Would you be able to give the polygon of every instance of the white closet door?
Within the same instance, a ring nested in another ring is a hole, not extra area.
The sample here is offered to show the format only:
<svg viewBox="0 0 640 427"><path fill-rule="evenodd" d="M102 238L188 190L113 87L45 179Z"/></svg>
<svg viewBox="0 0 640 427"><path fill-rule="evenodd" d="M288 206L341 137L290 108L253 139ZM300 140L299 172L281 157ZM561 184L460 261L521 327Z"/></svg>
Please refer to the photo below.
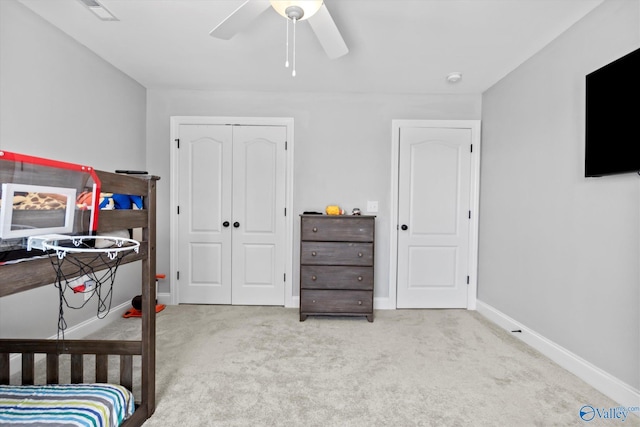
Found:
<svg viewBox="0 0 640 427"><path fill-rule="evenodd" d="M286 126L233 126L233 229L232 258L233 262L232 279L232 303L243 305L284 305L285 237L285 157Z"/></svg>
<svg viewBox="0 0 640 427"><path fill-rule="evenodd" d="M182 125L179 128L180 147L179 152L179 239L179 303L210 304L231 304L231 227L222 225L226 222L231 222L232 176L231 158L232 154L232 127L223 125Z"/></svg>
<svg viewBox="0 0 640 427"><path fill-rule="evenodd" d="M179 127L179 244L179 303L258 305L284 305L286 234L285 212L286 140L287 126L183 125Z"/></svg>
<svg viewBox="0 0 640 427"><path fill-rule="evenodd" d="M466 308L469 267L469 221L471 161L471 129L404 127L400 129L399 160L399 195L398 216L400 227L398 234L397 308Z"/></svg>

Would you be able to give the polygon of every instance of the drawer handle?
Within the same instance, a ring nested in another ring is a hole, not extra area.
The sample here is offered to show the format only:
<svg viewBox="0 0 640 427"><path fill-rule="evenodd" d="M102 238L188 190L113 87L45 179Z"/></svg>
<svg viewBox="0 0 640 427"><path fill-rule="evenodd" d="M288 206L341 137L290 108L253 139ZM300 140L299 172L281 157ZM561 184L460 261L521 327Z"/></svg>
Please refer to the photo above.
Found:
<svg viewBox="0 0 640 427"><path fill-rule="evenodd" d="M313 252L312 250L311 255L315 257L317 254L314 250Z"/></svg>
<svg viewBox="0 0 640 427"><path fill-rule="evenodd" d="M363 255L360 251L358 254L358 257L362 257Z"/></svg>
<svg viewBox="0 0 640 427"><path fill-rule="evenodd" d="M311 279L314 281L318 280L316 279L318 278L314 275L310 277L312 278Z"/></svg>
<svg viewBox="0 0 640 427"><path fill-rule="evenodd" d="M362 305L362 301L358 301L358 305Z"/></svg>
<svg viewBox="0 0 640 427"><path fill-rule="evenodd" d="M360 281L364 280L363 279L363 277L362 276L358 276L357 280Z"/></svg>
<svg viewBox="0 0 640 427"><path fill-rule="evenodd" d="M318 231L317 227L313 227L312 230L314 233Z"/></svg>
<svg viewBox="0 0 640 427"><path fill-rule="evenodd" d="M312 303L316 303L316 300L312 300Z"/></svg>

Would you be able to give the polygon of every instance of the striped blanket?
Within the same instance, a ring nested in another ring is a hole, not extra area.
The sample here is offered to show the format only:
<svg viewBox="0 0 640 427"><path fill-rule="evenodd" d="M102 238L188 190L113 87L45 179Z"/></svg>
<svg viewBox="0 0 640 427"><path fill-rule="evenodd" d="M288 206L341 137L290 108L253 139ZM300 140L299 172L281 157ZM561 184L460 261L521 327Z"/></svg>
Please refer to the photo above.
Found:
<svg viewBox="0 0 640 427"><path fill-rule="evenodd" d="M57 385L15 386L0 385L0 426L10 425L14 426L79 427L117 427L134 412L134 400L132 395L124 386L109 384L74 384L70 385Z"/></svg>

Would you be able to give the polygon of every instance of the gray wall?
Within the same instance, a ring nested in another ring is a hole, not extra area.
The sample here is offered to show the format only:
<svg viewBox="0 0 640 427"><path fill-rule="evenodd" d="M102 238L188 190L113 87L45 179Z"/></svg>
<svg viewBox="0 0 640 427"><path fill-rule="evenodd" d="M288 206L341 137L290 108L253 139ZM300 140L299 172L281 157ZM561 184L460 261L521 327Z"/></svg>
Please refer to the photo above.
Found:
<svg viewBox="0 0 640 427"><path fill-rule="evenodd" d="M179 116L293 117L295 138L294 161L294 216L306 210L324 210L326 205L337 203L348 211L355 207L365 210L367 200L379 200L376 229L376 282L375 297L388 297L389 252L391 148L391 119L480 119L480 95L403 95L318 93L266 93L148 90L148 167L154 173L168 178L166 182L158 187L159 219L158 266L169 265L169 221L170 117ZM295 267L293 294L298 295L298 273ZM294 267L298 262L299 245L294 243ZM294 241L298 243L300 223L296 222Z"/></svg>
<svg viewBox="0 0 640 427"><path fill-rule="evenodd" d="M584 179L585 75L640 46L640 1L615 0L606 2L489 90L483 96L483 140L481 188L479 283L479 299L637 389L640 385L640 229L640 178L636 174ZM620 76L620 89L624 90L625 79L640 76Z"/></svg>
<svg viewBox="0 0 640 427"><path fill-rule="evenodd" d="M636 388L640 388L639 264L640 184L636 175L583 179L584 74L639 46L640 11L636 0L612 0L605 3L529 61L486 92L482 98L483 139L481 197L479 298ZM12 0L0 0L0 148L95 166L107 170L118 168L145 169L160 176L158 266L169 264L169 117L173 115L294 117L295 121L295 215L307 209L322 209L328 202L363 208L367 199L380 201L376 297L388 296L390 169L391 119L479 119L481 108L480 96L269 93L235 93L151 90L146 96L144 88ZM0 336L49 336L55 333L57 294L51 286L0 300ZM131 299L139 282L137 264L120 272L115 304ZM89 313L70 313L70 324L92 317ZM45 325L33 322L36 312Z"/></svg>
<svg viewBox="0 0 640 427"><path fill-rule="evenodd" d="M13 0L1 0L0 6L0 149L87 165L103 170L126 169L144 169L146 165L145 152L146 89L75 41ZM54 286L47 287L0 299L0 336L47 337L56 334L58 296ZM122 267L118 274L113 306L121 304L139 292L139 263ZM92 304L90 309L79 312L66 309L69 327L95 316L96 305Z"/></svg>

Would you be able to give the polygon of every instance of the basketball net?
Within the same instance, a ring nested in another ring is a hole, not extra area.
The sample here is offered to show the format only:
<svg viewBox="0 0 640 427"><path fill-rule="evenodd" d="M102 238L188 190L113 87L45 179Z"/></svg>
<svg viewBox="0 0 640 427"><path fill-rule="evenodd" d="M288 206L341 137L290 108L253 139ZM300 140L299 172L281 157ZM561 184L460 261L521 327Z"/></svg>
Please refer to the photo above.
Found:
<svg viewBox="0 0 640 427"><path fill-rule="evenodd" d="M117 270L125 257L132 252L139 253L140 242L130 239L107 236L83 236L47 235L30 237L28 241L28 249L36 248L46 252L56 275L54 285L59 291L59 299L58 338L64 339L64 331L68 328L63 314L65 307L73 309L80 309L84 307L93 299L97 299L97 308L96 317L101 318L106 317L110 311L113 295L113 287ZM84 298L79 302L70 295L82 294Z"/></svg>

